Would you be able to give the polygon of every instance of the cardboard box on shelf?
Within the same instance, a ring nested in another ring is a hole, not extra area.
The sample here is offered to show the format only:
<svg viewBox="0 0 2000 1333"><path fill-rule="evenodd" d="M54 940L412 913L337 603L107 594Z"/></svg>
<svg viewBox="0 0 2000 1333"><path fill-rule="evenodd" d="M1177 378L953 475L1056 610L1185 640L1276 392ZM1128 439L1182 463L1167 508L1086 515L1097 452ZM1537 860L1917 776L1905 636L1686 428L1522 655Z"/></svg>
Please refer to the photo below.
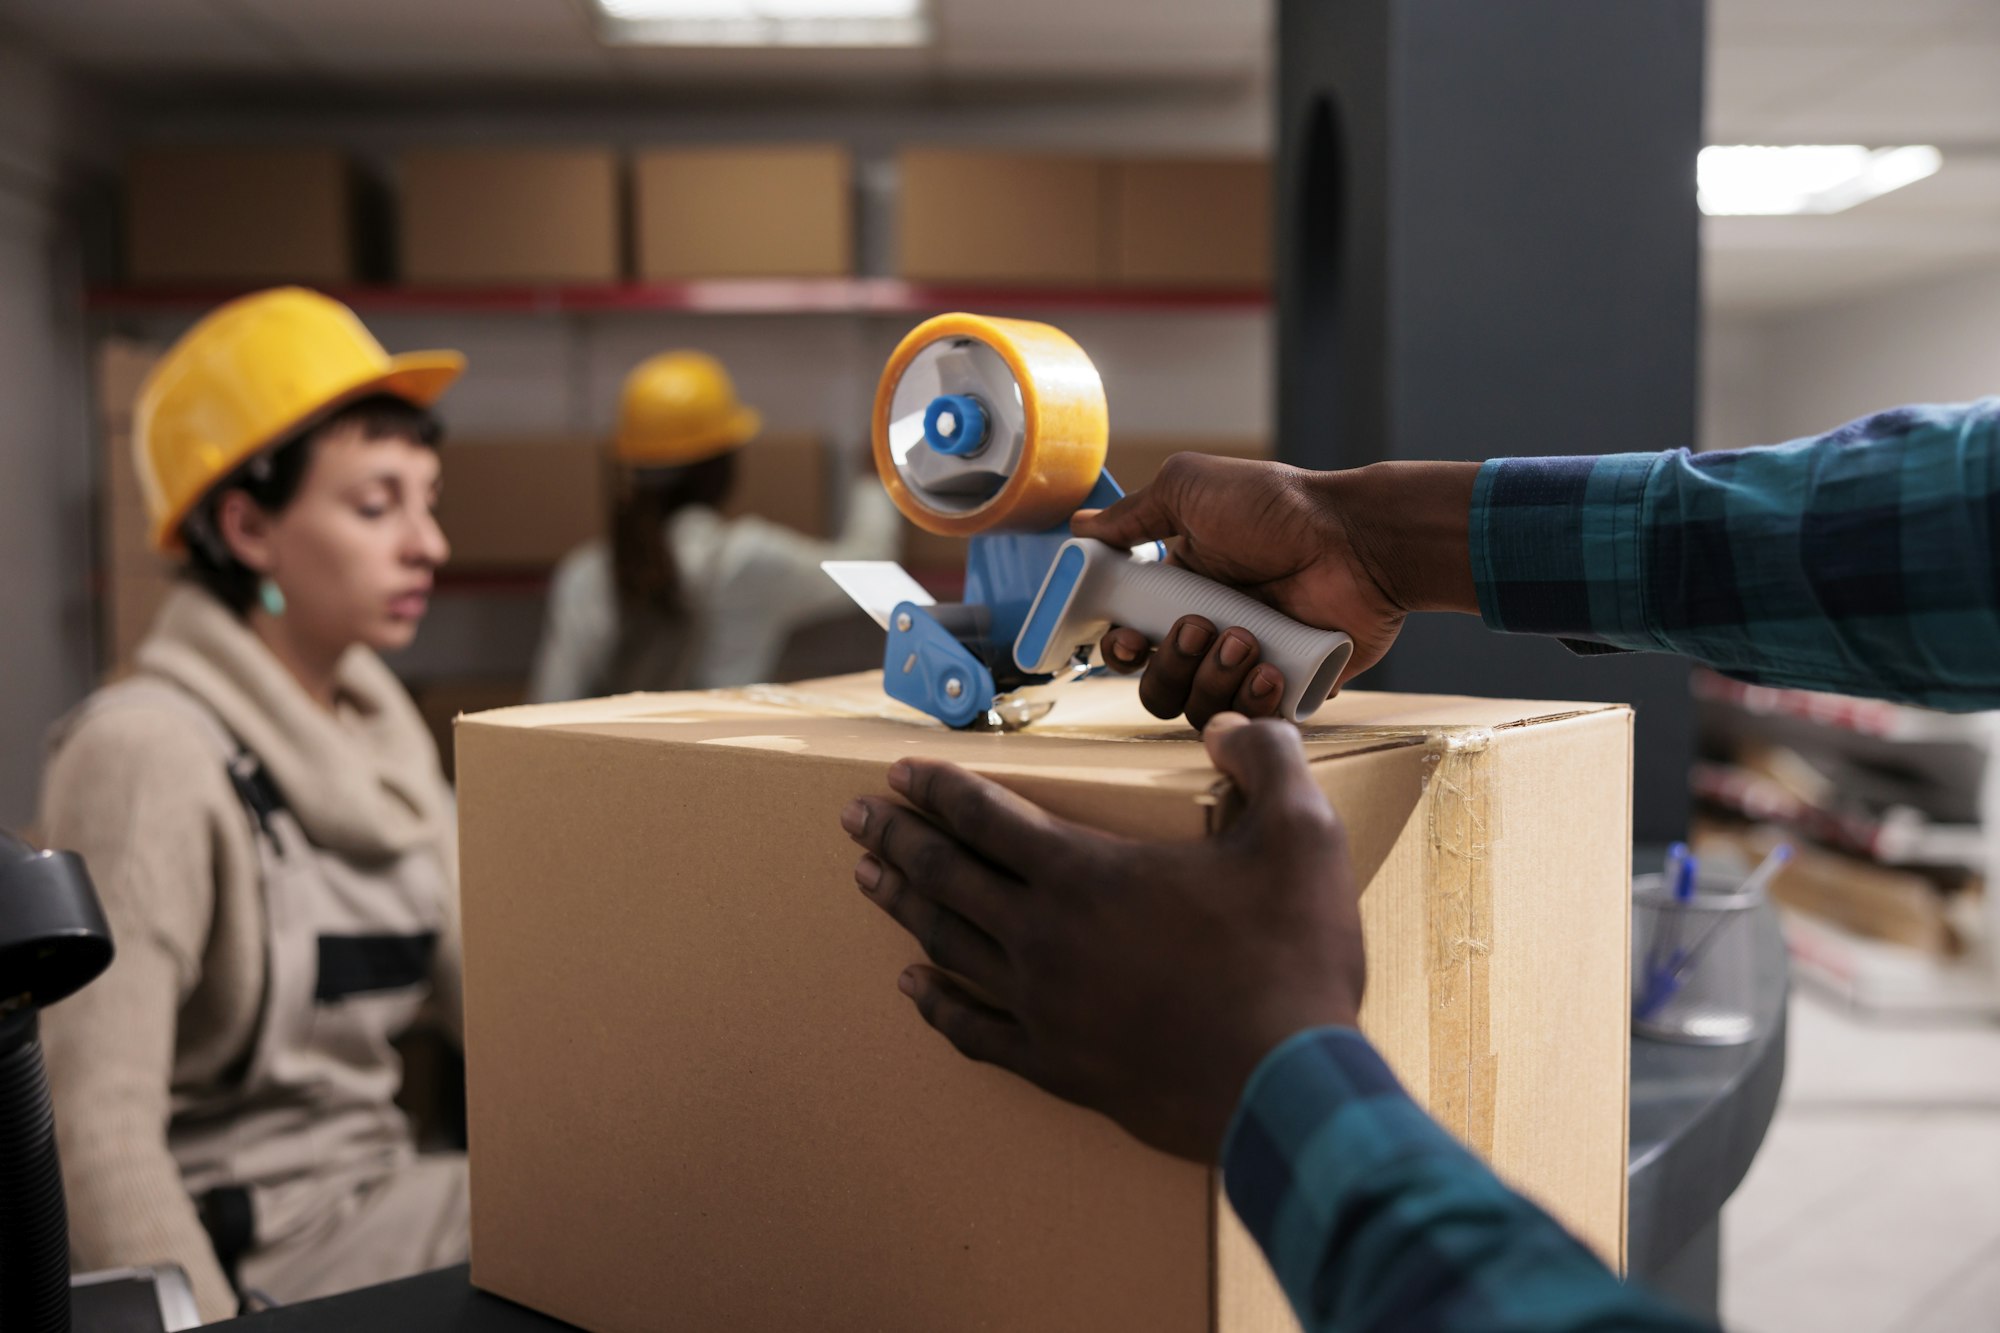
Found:
<svg viewBox="0 0 2000 1333"><path fill-rule="evenodd" d="M898 274L913 281L1011 284L1091 285L1104 278L1105 171L1103 161L1092 157L934 148L908 148L899 153L899 184L896 201Z"/></svg>
<svg viewBox="0 0 2000 1333"><path fill-rule="evenodd" d="M350 163L331 149L260 147L162 146L135 151L127 165L124 238L126 275L133 283L349 283L355 278L355 194Z"/></svg>
<svg viewBox="0 0 2000 1333"><path fill-rule="evenodd" d="M665 1308L690 1327L912 1330L951 1328L1236 1333L1293 1328L1283 1297L1207 1171L1160 1154L996 1069L966 1062L922 1023L892 983L918 952L909 936L847 885L857 852L837 823L849 797L885 790L886 767L913 751L971 765L1064 816L1133 837L1194 839L1216 818L1215 774L1189 730L1145 715L1129 679L1084 681L1025 735L952 733L886 700L873 673L788 687L603 700L470 716L458 722L475 1284L598 1333L651 1327ZM1346 818L1362 901L1371 979L1361 1023L1420 1102L1614 1264L1621 1262L1626 1172L1631 713L1624 707L1347 693L1330 704L1305 732L1316 778Z"/></svg>
<svg viewBox="0 0 2000 1333"><path fill-rule="evenodd" d="M608 485L606 444L589 436L492 440L450 440L441 448L442 480L438 519L452 548L450 569L473 571L547 570L574 548L605 532Z"/></svg>
<svg viewBox="0 0 2000 1333"><path fill-rule="evenodd" d="M147 510L131 451L131 434L121 431L107 437L103 457L103 468L100 475L103 504L101 512L111 520L113 528L129 522L142 537L146 528Z"/></svg>
<svg viewBox="0 0 2000 1333"><path fill-rule="evenodd" d="M178 562L155 551L149 541L149 523L144 508L112 510L104 516L103 540L100 550L100 570L113 579L142 578L171 573Z"/></svg>
<svg viewBox="0 0 2000 1333"><path fill-rule="evenodd" d="M963 571L968 549L967 539L933 534L904 519L901 525L902 539L899 559L906 569L924 575L935 575Z"/></svg>
<svg viewBox="0 0 2000 1333"><path fill-rule="evenodd" d="M160 607L173 587L174 577L170 566L162 561L147 566L116 572L104 582L105 600L98 620L103 633L100 666L107 675L122 674L132 667L136 650L147 634Z"/></svg>
<svg viewBox="0 0 2000 1333"><path fill-rule="evenodd" d="M1108 449L1106 464L1123 490L1128 494L1151 482L1168 457L1180 452L1195 452L1250 459L1271 457L1269 442L1248 438L1115 436ZM905 520L900 561L909 570L927 575L963 570L967 549L967 539L931 534Z"/></svg>
<svg viewBox="0 0 2000 1333"><path fill-rule="evenodd" d="M409 151L399 161L399 259L402 280L411 284L604 283L621 278L619 162L610 148L442 148Z"/></svg>
<svg viewBox="0 0 2000 1333"><path fill-rule="evenodd" d="M774 431L762 434L739 451L735 483L724 511L728 516L755 515L792 528L807 536L822 538L829 536L828 493L829 454L823 439L816 434Z"/></svg>
<svg viewBox="0 0 2000 1333"><path fill-rule="evenodd" d="M95 386L99 424L105 431L129 432L136 400L145 378L165 353L164 345L111 336L100 343L95 363Z"/></svg>
<svg viewBox="0 0 2000 1333"><path fill-rule="evenodd" d="M150 549L150 526L132 451L132 407L143 379L165 350L155 345L114 338L101 344L95 362L99 455L94 529L96 541L95 586L100 590L96 619L99 669L108 675L122 674L131 667L133 655L172 584L173 564Z"/></svg>
<svg viewBox="0 0 2000 1333"><path fill-rule="evenodd" d="M1262 287L1271 277L1271 177L1268 163L1254 159L1157 159L1116 161L1110 164L1108 280L1129 285Z"/></svg>
<svg viewBox="0 0 2000 1333"><path fill-rule="evenodd" d="M450 441L445 446L439 520L453 548L451 568L476 571L548 569L577 546L606 533L609 503L608 444L591 437ZM744 447L738 456L737 481L726 511L729 515L756 514L811 536L826 536L826 451L818 435L770 431Z"/></svg>
<svg viewBox="0 0 2000 1333"><path fill-rule="evenodd" d="M410 693L438 748L442 766L448 780L455 777L454 725L460 715L489 711L519 705L527 698L528 683L524 678L508 676L455 676L413 682L409 685Z"/></svg>
<svg viewBox="0 0 2000 1333"><path fill-rule="evenodd" d="M638 275L647 280L753 277L828 277L850 275L855 264L853 156L843 144L697 146L639 152L634 161L634 230Z"/></svg>
<svg viewBox="0 0 2000 1333"><path fill-rule="evenodd" d="M1964 953L1966 943L1952 921L1950 898L1931 877L1802 843L1779 828L1697 820L1694 842L1697 853L1705 858L1720 857L1750 865L1758 864L1779 842L1792 842L1794 854L1768 887L1771 898L1793 911L1805 912L1855 934L1909 947L1943 959Z"/></svg>
<svg viewBox="0 0 2000 1333"><path fill-rule="evenodd" d="M1110 443L1106 464L1123 490L1129 494L1152 482L1167 459L1177 453L1190 452L1233 458L1268 459L1272 457L1270 441L1264 439L1202 436L1115 436Z"/></svg>
<svg viewBox="0 0 2000 1333"><path fill-rule="evenodd" d="M102 487L96 518L98 573L111 578L144 577L171 568L168 560L151 549L149 514L139 490L136 471L130 456L129 436L121 432L107 436Z"/></svg>

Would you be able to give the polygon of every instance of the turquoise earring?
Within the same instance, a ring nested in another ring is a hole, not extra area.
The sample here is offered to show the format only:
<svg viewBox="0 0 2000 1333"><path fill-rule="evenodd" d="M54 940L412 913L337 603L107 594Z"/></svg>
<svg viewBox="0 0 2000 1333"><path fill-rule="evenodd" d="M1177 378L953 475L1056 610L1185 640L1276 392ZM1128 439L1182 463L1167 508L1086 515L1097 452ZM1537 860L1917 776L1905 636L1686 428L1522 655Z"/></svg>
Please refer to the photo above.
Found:
<svg viewBox="0 0 2000 1333"><path fill-rule="evenodd" d="M281 590L272 579L267 577L260 581L258 592L259 600L264 610L272 617L281 617L286 609L286 600Z"/></svg>

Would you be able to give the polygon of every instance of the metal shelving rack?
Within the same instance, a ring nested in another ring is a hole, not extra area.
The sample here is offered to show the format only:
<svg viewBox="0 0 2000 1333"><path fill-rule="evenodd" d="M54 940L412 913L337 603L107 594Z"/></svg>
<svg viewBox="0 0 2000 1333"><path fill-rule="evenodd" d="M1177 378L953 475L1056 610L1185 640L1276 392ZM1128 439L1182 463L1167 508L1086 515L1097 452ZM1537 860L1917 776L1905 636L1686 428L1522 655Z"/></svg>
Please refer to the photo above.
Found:
<svg viewBox="0 0 2000 1333"><path fill-rule="evenodd" d="M2000 1017L2000 742L2000 713L1950 714L1886 702L1743 684L1704 670L1694 676L1694 693L1704 708L1722 711L1738 729L1783 743L1803 736L1867 764L1943 764L1977 785L1977 824L1883 822L1867 828L1811 830L1883 865L1954 865L1984 876L1985 886L1977 933L1962 956L1943 959L1867 938L1803 912L1785 911L1783 928L1796 971L1862 1009L1888 1016ZM1696 789L1712 798L1722 793L1704 789L1703 765L1696 766Z"/></svg>

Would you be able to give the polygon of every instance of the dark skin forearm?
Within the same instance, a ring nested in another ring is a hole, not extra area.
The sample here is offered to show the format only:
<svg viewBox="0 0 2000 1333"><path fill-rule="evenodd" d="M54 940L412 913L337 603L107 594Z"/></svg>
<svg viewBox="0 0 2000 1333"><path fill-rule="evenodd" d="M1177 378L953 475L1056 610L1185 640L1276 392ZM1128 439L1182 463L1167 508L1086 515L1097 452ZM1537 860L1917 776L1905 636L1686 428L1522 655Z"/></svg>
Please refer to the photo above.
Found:
<svg viewBox="0 0 2000 1333"><path fill-rule="evenodd" d="M1339 513L1346 516L1357 558L1389 597L1403 612L1432 611L1479 613L1469 551L1470 512L1474 487L1481 464L1457 462L1386 462L1355 470L1318 474Z"/></svg>
<svg viewBox="0 0 2000 1333"><path fill-rule="evenodd" d="M1303 624L1349 633L1355 646L1341 683L1368 669L1386 653L1409 612L1478 610L1468 547L1471 504L1479 463L1389 462L1343 472L1313 472L1278 464L1186 454L1174 456L1153 483L1105 510L1077 515L1076 534L1127 547L1151 540L1170 540L1175 562L1257 597ZM1100 645L1104 662L1117 672L1143 671L1140 700L1159 717L1185 716L1198 727L1225 710L1261 718L1277 711L1284 683L1275 666L1260 661L1259 647L1248 631L1191 616L1179 621L1157 646L1131 629L1114 628Z"/></svg>

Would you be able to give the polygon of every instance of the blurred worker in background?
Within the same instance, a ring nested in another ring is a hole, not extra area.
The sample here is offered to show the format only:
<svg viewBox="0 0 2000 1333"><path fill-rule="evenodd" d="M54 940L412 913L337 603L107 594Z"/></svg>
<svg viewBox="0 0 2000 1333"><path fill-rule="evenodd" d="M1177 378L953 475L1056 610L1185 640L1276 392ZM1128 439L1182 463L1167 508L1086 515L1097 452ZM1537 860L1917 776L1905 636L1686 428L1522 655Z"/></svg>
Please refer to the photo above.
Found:
<svg viewBox="0 0 2000 1333"><path fill-rule="evenodd" d="M228 304L197 323L154 368L137 398L134 445L155 548L181 561L182 578L137 654L135 675L99 691L57 729L42 794L43 832L86 857L116 938L117 958L101 981L43 1019L78 1266L178 1263L190 1274L205 1319L230 1316L253 1290L284 1302L459 1262L468 1248L464 1158L419 1155L396 1097L402 1068L391 1042L429 1009L455 1036L460 1012L454 809L433 742L408 696L376 654L411 642L448 546L434 519L440 427L429 410L464 367L454 351L389 356L346 307L310 291L278 288Z"/></svg>
<svg viewBox="0 0 2000 1333"><path fill-rule="evenodd" d="M873 476L852 486L845 509L846 529L838 542L818 541L756 516L727 518L720 512L732 491L737 451L757 437L762 418L739 400L727 370L713 356L677 350L648 359L627 376L614 449L616 471L609 540L589 543L569 555L557 569L530 688L531 700L550 701L636 691L723 687L767 681L788 638L798 629L850 609L846 595L819 567L824 559L891 559L899 530L895 510Z"/></svg>

